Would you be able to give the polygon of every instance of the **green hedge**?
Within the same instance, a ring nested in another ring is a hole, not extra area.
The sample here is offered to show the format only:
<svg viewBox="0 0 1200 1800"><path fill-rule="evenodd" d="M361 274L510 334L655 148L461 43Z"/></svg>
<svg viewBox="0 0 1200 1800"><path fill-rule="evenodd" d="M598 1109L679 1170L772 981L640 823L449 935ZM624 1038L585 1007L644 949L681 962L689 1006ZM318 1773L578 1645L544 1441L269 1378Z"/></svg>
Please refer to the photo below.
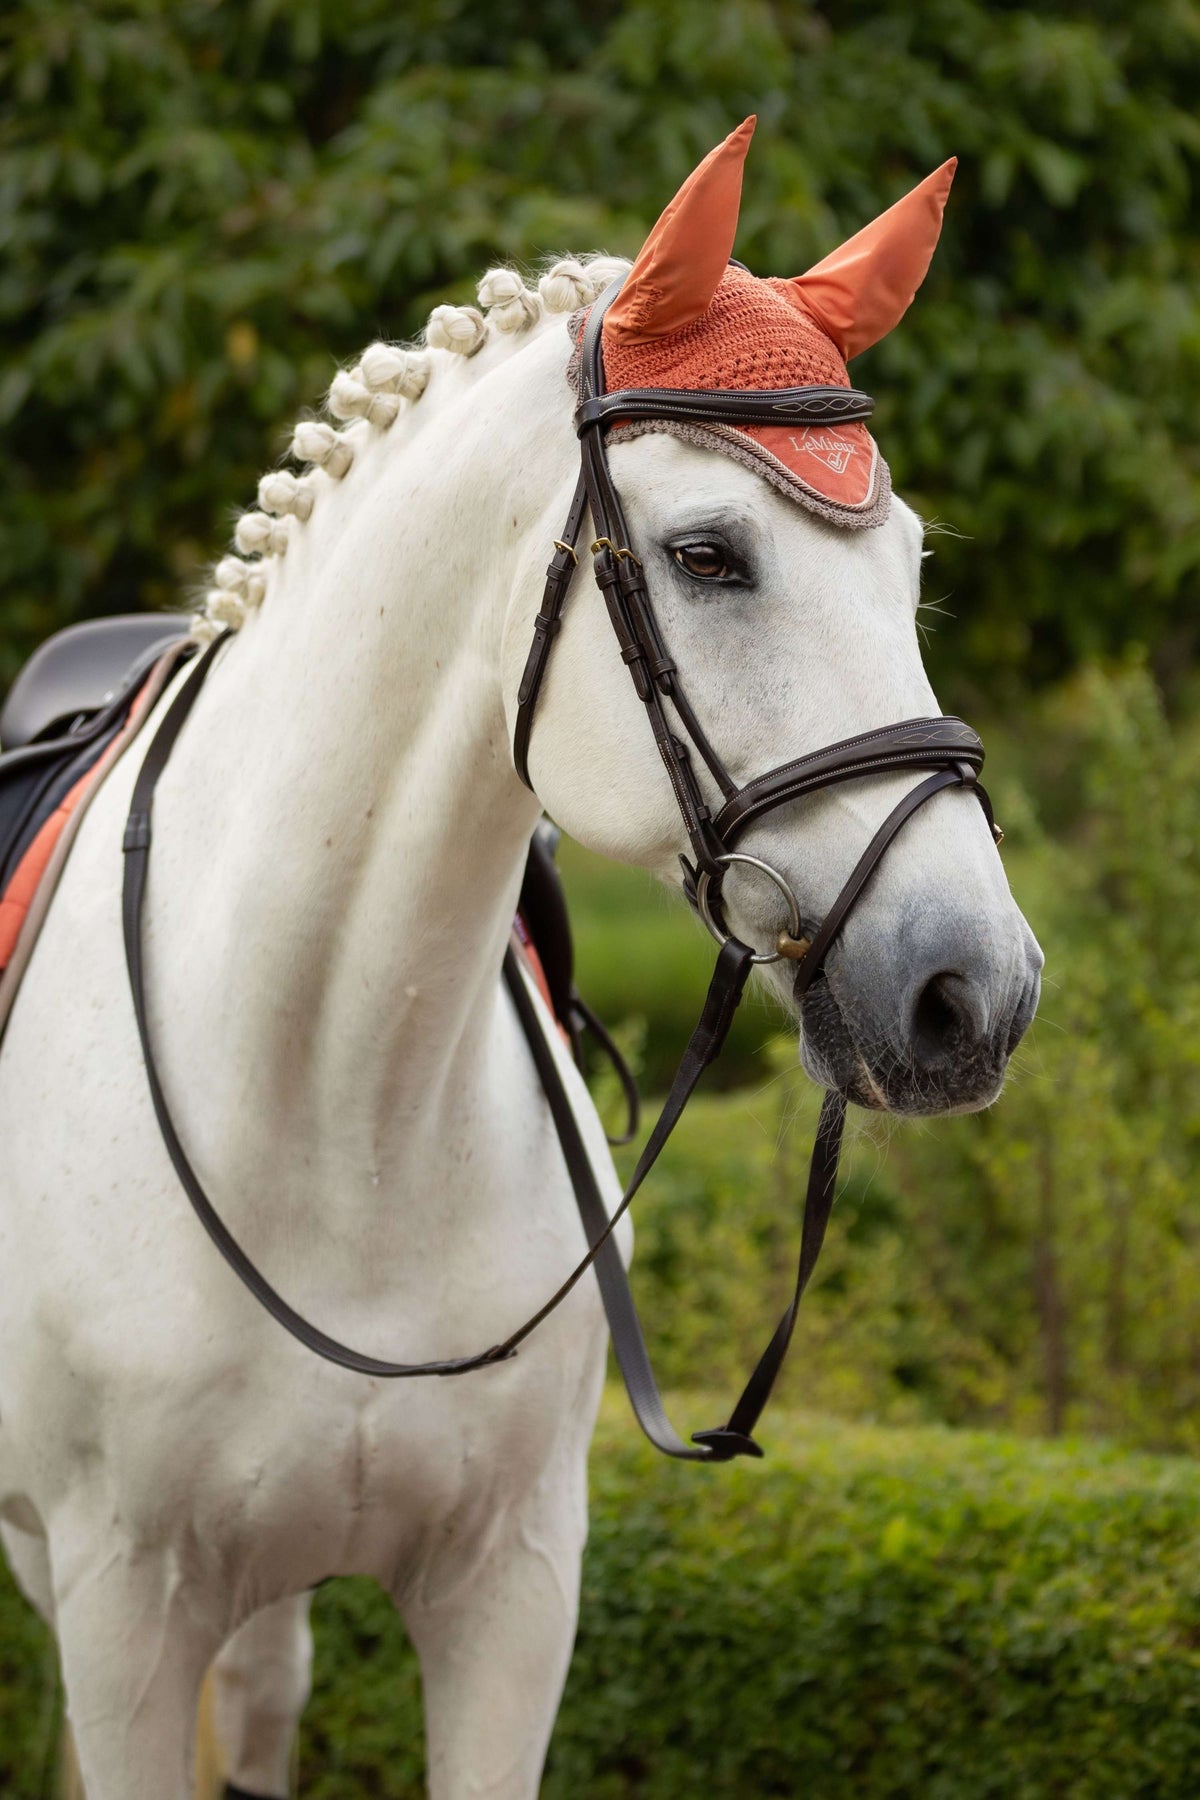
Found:
<svg viewBox="0 0 1200 1800"><path fill-rule="evenodd" d="M579 1639L543 1791L546 1800L668 1800L808 1794L823 1800L1050 1800L1169 1800L1195 1796L1200 1749L1200 1474L1184 1459L1129 1457L1092 1445L1042 1446L939 1430L890 1431L776 1416L765 1430L766 1464L700 1472L654 1460L615 1398L608 1404L593 1462L593 1523ZM415 1800L422 1790L416 1670L388 1604L369 1582L342 1582L318 1595L317 1690L304 1725L300 1790L307 1800ZM6 1594L1 1601L0 1791L13 1800L42 1796L34 1725L48 1716L42 1657L25 1615ZM677 1408L688 1424L710 1423L714 1405L691 1396Z"/></svg>
<svg viewBox="0 0 1200 1800"><path fill-rule="evenodd" d="M592 1460L593 1516L580 1635L543 1790L544 1800L669 1800L809 1794L816 1800L987 1800L1123 1800L1195 1796L1200 1753L1200 1476L1187 1461L1125 1457L1095 1446L1037 1446L937 1430L893 1432L800 1418L768 1422L766 1464L702 1472L657 1461L614 1398ZM302 1792L308 1800L419 1795L416 1680L385 1602L365 1583L321 1596L318 1692L305 1733ZM677 1407L688 1425L714 1423L718 1409L693 1397Z"/></svg>
<svg viewBox="0 0 1200 1800"><path fill-rule="evenodd" d="M766 1425L767 1465L701 1472L652 1464L651 1453L607 1433L594 1467L595 1513L582 1628L545 1794L553 1800L796 1795L832 1800L959 1800L1194 1796L1200 1744L1200 1545L1197 1541L1200 1478L1188 1462L1122 1457L1093 1445L1047 1448L943 1431L887 1432L800 1419ZM708 1424L703 1406L685 1413Z"/></svg>

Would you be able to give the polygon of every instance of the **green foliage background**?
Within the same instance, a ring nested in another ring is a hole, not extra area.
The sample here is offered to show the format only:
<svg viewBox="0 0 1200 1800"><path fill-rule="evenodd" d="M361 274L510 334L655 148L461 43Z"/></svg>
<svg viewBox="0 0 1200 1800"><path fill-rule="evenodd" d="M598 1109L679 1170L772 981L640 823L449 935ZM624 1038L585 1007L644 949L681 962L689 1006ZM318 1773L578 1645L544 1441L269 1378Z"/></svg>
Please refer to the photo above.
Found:
<svg viewBox="0 0 1200 1800"><path fill-rule="evenodd" d="M171 0L17 0L0 19L0 417L7 444L0 533L3 676L42 635L80 613L162 604L224 545L231 505L248 495L297 413L371 335L415 333L435 301L467 297L489 261L599 248L629 252L692 164L746 112L759 114L737 252L763 274L802 270L952 151L962 162L934 272L904 328L856 364L855 377L879 396L878 429L899 485L927 513L968 536L940 543L937 581L963 619L941 661L959 688L999 696L1130 640L1151 644L1169 672L1194 643L1200 540L1197 518L1200 230L1193 198L1200 150L1200 10L1193 0L993 7L971 0L849 0L835 8L760 0L405 0Z"/></svg>
<svg viewBox="0 0 1200 1800"><path fill-rule="evenodd" d="M1200 1227L1195 1202L1200 1120L1200 723L1195 671L1200 592L1200 6L1195 0L989 5L977 0L776 0L388 0L22 1L0 16L0 687L41 637L78 616L172 604L225 546L231 517L342 360L375 336L415 335L434 303L467 299L489 263L603 248L627 253L694 162L748 111L759 113L737 253L763 274L803 269L952 152L962 160L932 276L900 330L855 364L898 486L941 531L925 591L949 610L926 647L941 697L984 728L1011 880L1049 955L1041 1016L993 1113L919 1126L860 1121L784 1395L796 1407L868 1423L768 1425L771 1470L653 1473L622 1417L602 1434L581 1646L547 1781L549 1795L846 1794L1182 1796L1196 1791L1197 1481L1189 1463L1128 1456L1130 1448L1193 1453L1200 1438ZM813 1103L778 1017L747 1006L713 1091L695 1103L640 1208L636 1278L669 1383L729 1392L786 1288ZM662 1088L711 964L706 938L645 880L564 847L584 989ZM361 1587L322 1595L321 1686L305 1732L306 1792L412 1795L421 1779L413 1669L379 1600ZM50 1792L55 1714L44 1635L8 1592L0 1597L0 1785L15 1796ZM1019 1436L1100 1433L1119 1449L1037 1447ZM751 1727L742 1746L713 1727L734 1692ZM981 1440L946 1425L1020 1434Z"/></svg>

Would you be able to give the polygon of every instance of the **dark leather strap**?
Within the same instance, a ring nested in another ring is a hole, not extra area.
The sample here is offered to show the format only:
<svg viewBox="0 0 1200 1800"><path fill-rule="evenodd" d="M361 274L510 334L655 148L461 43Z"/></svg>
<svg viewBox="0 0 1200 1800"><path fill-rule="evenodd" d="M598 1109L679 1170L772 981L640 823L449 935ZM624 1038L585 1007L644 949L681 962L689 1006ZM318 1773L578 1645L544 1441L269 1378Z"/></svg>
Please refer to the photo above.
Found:
<svg viewBox="0 0 1200 1800"><path fill-rule="evenodd" d="M669 1097L618 1208L608 1218L571 1104L530 994L514 962L506 964L505 973L548 1100L591 1249L617 1361L639 1426L659 1451L679 1461L727 1461L741 1455L763 1456L752 1434L786 1358L800 1301L816 1265L833 1203L846 1102L839 1093L826 1094L808 1176L795 1290L785 1313L724 1426L693 1433L691 1446L684 1441L669 1420L652 1367L628 1279L611 1233L661 1151L704 1069L718 1054L750 970L750 950L731 939L722 948L701 1021L678 1069ZM565 1294L582 1273L582 1265L552 1300L509 1344L518 1343Z"/></svg>
<svg viewBox="0 0 1200 1800"><path fill-rule="evenodd" d="M726 1424L714 1431L696 1434L696 1441L711 1444L716 1449L753 1444L752 1432L766 1405L790 1347L799 1305L817 1263L833 1203L846 1108L845 1096L830 1090L823 1100L807 1183L800 1252L793 1296ZM756 1445L749 1453L762 1455Z"/></svg>
<svg viewBox="0 0 1200 1800"><path fill-rule="evenodd" d="M732 937L722 946L699 1019L678 1066L664 1105L614 1213L606 1218L599 1236L590 1241L589 1251L540 1310L504 1342L504 1348L515 1348L571 1291L609 1239L663 1149L702 1073L720 1053L752 966L752 951ZM505 963L505 975L544 1084L553 1064L537 1016L510 951ZM587 1164L586 1151L567 1095L559 1079L548 1095L561 1142L565 1131L576 1147L568 1166ZM588 1179L595 1190L594 1176L588 1163Z"/></svg>
<svg viewBox="0 0 1200 1800"><path fill-rule="evenodd" d="M942 769L934 773L903 797L874 834L812 939L809 949L796 965L793 990L797 998L806 990L821 967L829 948L888 846L906 821L919 807L943 789L964 784L957 770ZM987 801L984 791L976 784L971 784L983 803Z"/></svg>
<svg viewBox="0 0 1200 1800"><path fill-rule="evenodd" d="M124 839L123 927L127 964L138 1032L155 1116L170 1160L197 1217L226 1261L263 1307L300 1342L325 1359L362 1374L386 1378L458 1374L504 1359L508 1353L496 1345L476 1356L411 1364L390 1362L357 1352L315 1327L283 1299L244 1252L213 1207L187 1157L172 1120L159 1075L150 1036L146 1002L141 924L151 841L151 817L154 790L177 739L228 633L220 634L197 661L173 699L150 746L136 781Z"/></svg>
<svg viewBox="0 0 1200 1800"><path fill-rule="evenodd" d="M664 1146L701 1074L720 1050L751 968L749 949L730 940L722 949L700 1020L680 1064L666 1102L617 1208L609 1217L571 1104L528 987L513 959L506 960L505 975L551 1111L590 1247L588 1255L551 1299L508 1343L515 1346L560 1302L593 1260L617 1359L635 1414L645 1434L663 1454L682 1460L728 1460L729 1453L685 1443L666 1416L625 1270L612 1234Z"/></svg>
<svg viewBox="0 0 1200 1800"><path fill-rule="evenodd" d="M715 825L719 835L731 845L756 817L788 801L841 782L913 769L962 765L967 780L971 770L977 774L984 761L983 745L975 731L953 715L932 718L909 720L861 734L788 762L756 778L734 793L716 816Z"/></svg>
<svg viewBox="0 0 1200 1800"><path fill-rule="evenodd" d="M528 768L528 752L535 705L553 641L561 626L562 608L578 563L576 547L587 502L586 486L582 474L578 479L561 538L556 542L554 555L547 569L541 608L535 618L533 638L518 691L513 753L516 770L523 783L532 789Z"/></svg>
<svg viewBox="0 0 1200 1800"><path fill-rule="evenodd" d="M721 390L627 389L595 394L581 402L575 413L575 426L580 435L593 426L646 418L718 424L843 424L867 419L873 414L875 401L868 395L848 387L812 385L778 390Z"/></svg>
<svg viewBox="0 0 1200 1800"><path fill-rule="evenodd" d="M719 880L721 845L713 828L711 812L692 765L688 747L673 727L663 702L672 703L687 733L726 797L737 790L682 694L675 666L664 644L650 601L641 563L629 546L629 530L605 455L602 427L597 424L584 430L581 443L582 469L596 538L593 547L595 579L604 596L619 647L641 699L685 825L697 865ZM580 395L585 401L603 386L601 340L603 316L621 284L615 283L594 303L585 326L580 353Z"/></svg>
<svg viewBox="0 0 1200 1800"><path fill-rule="evenodd" d="M638 1131L641 1113L640 1095L632 1072L623 1054L603 1023L579 993L575 989L570 996L569 1013L574 1016L569 1022L573 1027L573 1042L577 1040L579 1029L586 1030L596 1041L613 1070L621 1087L626 1107L626 1128L620 1136L608 1136L607 1142L614 1147L621 1147L631 1142Z"/></svg>

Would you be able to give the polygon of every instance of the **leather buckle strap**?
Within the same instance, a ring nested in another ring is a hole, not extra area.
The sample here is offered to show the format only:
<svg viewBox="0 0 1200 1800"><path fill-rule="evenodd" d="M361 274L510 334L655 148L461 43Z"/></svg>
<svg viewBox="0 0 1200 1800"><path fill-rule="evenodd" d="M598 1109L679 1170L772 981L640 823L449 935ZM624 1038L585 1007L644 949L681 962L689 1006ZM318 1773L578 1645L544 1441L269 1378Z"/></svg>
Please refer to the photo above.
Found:
<svg viewBox="0 0 1200 1800"><path fill-rule="evenodd" d="M606 550L618 561L626 559L640 567L640 560L627 546L619 546L607 537L597 537L589 547L589 552L596 558L602 550Z"/></svg>
<svg viewBox="0 0 1200 1800"><path fill-rule="evenodd" d="M534 617L534 636L518 693L518 706L527 704L539 681L549 652L550 641L558 632L561 626L561 618L556 611L541 611Z"/></svg>
<svg viewBox="0 0 1200 1800"><path fill-rule="evenodd" d="M127 855L131 853L148 851L151 840L151 822L149 813L131 812L127 819L122 844L123 853Z"/></svg>

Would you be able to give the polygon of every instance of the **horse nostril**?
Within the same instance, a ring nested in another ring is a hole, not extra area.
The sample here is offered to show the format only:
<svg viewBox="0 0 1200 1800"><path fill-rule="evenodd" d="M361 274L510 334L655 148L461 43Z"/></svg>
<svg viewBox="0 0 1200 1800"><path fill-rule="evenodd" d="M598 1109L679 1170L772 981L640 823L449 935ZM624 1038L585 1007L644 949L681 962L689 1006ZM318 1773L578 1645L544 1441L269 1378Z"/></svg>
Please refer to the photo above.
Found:
<svg viewBox="0 0 1200 1800"><path fill-rule="evenodd" d="M926 1068L936 1065L981 1035L984 1022L979 998L966 978L952 971L943 971L932 977L921 990L913 1011L911 1042L915 1062Z"/></svg>
<svg viewBox="0 0 1200 1800"><path fill-rule="evenodd" d="M1036 1013L1040 994L1041 978L1040 974L1041 964L1039 960L1030 977L1009 1028L1006 1044L1006 1054L1012 1055Z"/></svg>

